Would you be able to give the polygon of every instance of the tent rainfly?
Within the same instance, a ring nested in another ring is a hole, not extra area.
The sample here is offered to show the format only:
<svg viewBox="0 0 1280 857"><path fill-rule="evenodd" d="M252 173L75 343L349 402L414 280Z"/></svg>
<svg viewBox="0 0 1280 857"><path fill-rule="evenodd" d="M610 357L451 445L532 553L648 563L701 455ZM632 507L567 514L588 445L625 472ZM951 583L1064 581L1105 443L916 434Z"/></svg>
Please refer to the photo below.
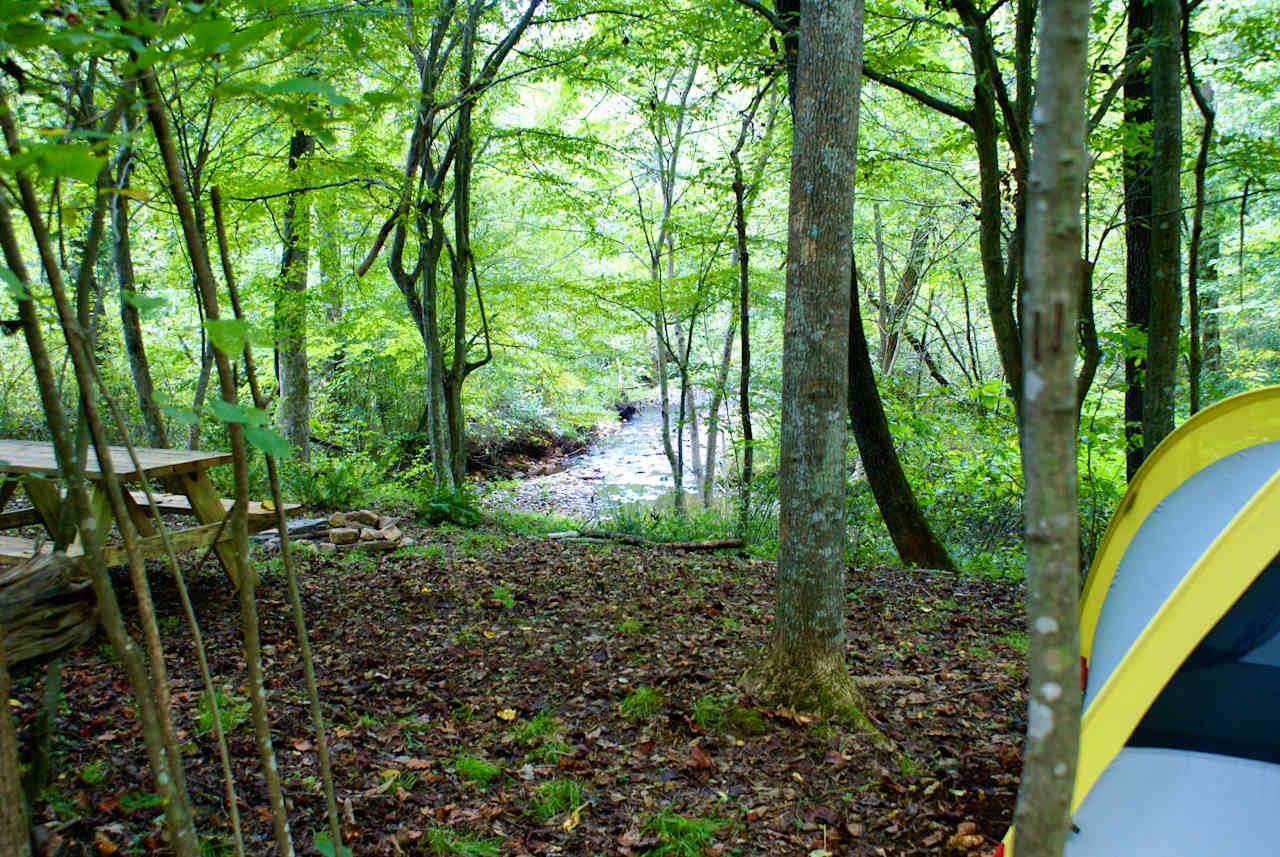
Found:
<svg viewBox="0 0 1280 857"><path fill-rule="evenodd" d="M1080 637L1086 680L1079 757L1065 857L1186 857L1220 853L1252 857L1280 854L1280 387L1270 387L1228 398L1190 418L1155 449L1131 483L1102 540L1081 598ZM1012 828L994 857L1014 857Z"/></svg>

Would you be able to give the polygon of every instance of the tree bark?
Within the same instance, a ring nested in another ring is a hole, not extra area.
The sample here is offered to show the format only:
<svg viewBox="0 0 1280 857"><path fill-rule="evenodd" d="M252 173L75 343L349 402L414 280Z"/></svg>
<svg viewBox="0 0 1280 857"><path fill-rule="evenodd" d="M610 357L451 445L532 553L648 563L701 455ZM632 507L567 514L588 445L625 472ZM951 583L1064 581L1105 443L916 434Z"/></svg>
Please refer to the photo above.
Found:
<svg viewBox="0 0 1280 857"><path fill-rule="evenodd" d="M1078 746L1081 693L1078 669L1078 532L1076 435L1077 391L1075 372L1081 243L1081 200L1088 159L1085 149L1085 104L1089 7L1087 0L1045 0L1039 38L1040 73L1037 96L1034 156L1031 165L1026 232L1023 357L1024 376L1023 451L1030 688L1026 751L1016 811L1018 857L1060 857L1068 834Z"/></svg>
<svg viewBox="0 0 1280 857"><path fill-rule="evenodd" d="M1203 123L1194 170L1195 197L1188 255L1189 395L1189 412L1193 415L1199 411L1201 403L1202 340L1201 298L1199 293L1205 217L1208 158L1213 139L1216 115L1213 105L1213 92L1207 84L1203 86L1196 79L1190 53L1190 9L1184 2L1182 28L1181 49L1188 86L1202 117Z"/></svg>
<svg viewBox="0 0 1280 857"><path fill-rule="evenodd" d="M930 226L927 221L917 225L913 231L905 264L900 274L892 302L887 308L889 324L887 329L882 335L885 344L881 362L881 375L887 375L892 371L899 349L900 339L904 333L906 317L915 300L922 272L925 266Z"/></svg>
<svg viewBox="0 0 1280 857"><path fill-rule="evenodd" d="M801 4L796 88L792 91L794 118L783 361L778 582L773 630L765 659L747 678L747 688L760 697L838 713L850 721L861 719L858 695L846 669L845 592L847 349L852 245L852 205L855 175L864 3L827 0L805 0Z"/></svg>
<svg viewBox="0 0 1280 857"><path fill-rule="evenodd" d="M154 448L167 448L169 444L164 419L154 395L154 386L142 332L139 309L127 299L125 295L140 293L133 266L129 228L128 198L123 192L112 195L113 254L119 291L121 296L120 306L123 340L149 445ZM132 144L123 147L117 159L117 188L128 190L134 159Z"/></svg>
<svg viewBox="0 0 1280 857"><path fill-rule="evenodd" d="M884 412L873 370L860 312L856 267L851 265L849 324L847 356L848 386L848 415L866 475L882 517L901 560L906 565L955 571L955 565L944 546L931 531L901 467Z"/></svg>
<svg viewBox="0 0 1280 857"><path fill-rule="evenodd" d="M1181 12L1179 0L1150 0L1152 9L1151 46L1152 160L1151 290L1143 406L1143 449L1144 459L1173 430L1182 297L1180 232L1181 222L1180 190L1182 142L1181 118L1182 100L1180 49Z"/></svg>
<svg viewBox="0 0 1280 857"><path fill-rule="evenodd" d="M310 437L310 388L307 352L308 276L311 236L309 204L300 191L287 196L283 219L283 248L280 279L276 295L275 310L278 386L277 423L300 461L309 461ZM305 159L309 159L314 151L315 138L299 128L291 138L288 159L288 172L293 177Z"/></svg>
<svg viewBox="0 0 1280 857"><path fill-rule="evenodd" d="M29 857L32 853L25 805L18 766L17 738L12 716L9 710L10 679L5 645L6 629L4 624L0 622L0 702L4 703L5 710L0 713L0 853L17 857Z"/></svg>

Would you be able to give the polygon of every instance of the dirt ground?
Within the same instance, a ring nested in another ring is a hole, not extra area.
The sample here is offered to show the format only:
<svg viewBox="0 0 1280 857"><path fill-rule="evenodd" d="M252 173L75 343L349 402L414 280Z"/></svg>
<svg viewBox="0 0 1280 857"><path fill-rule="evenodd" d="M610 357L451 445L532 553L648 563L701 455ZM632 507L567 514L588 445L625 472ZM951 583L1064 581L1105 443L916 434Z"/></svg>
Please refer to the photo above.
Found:
<svg viewBox="0 0 1280 857"><path fill-rule="evenodd" d="M763 709L737 691L735 682L767 642L774 585L773 564L736 556L685 555L616 545L556 542L492 531L408 530L421 542L391 554L301 558L301 580L350 848L354 855L859 855L988 855L1011 819L1026 697L1021 584L890 569L854 569L849 577L850 670L864 686L870 719L897 745L898 752L879 751L866 737L792 711ZM96 855L164 853L157 806L122 672L101 635L69 656L54 745L56 780L33 811L51 854ZM260 553L260 607L276 747L299 853L312 855L325 818L301 669L277 559ZM235 595L220 573L210 568L190 582L230 733L249 855L275 853L247 712ZM178 725L190 751L186 769L207 855L231 854L223 790L192 651L172 584L157 567L152 582L167 648ZM19 677L11 710L27 735L37 711L40 682ZM123 576L117 580L126 612L132 609Z"/></svg>

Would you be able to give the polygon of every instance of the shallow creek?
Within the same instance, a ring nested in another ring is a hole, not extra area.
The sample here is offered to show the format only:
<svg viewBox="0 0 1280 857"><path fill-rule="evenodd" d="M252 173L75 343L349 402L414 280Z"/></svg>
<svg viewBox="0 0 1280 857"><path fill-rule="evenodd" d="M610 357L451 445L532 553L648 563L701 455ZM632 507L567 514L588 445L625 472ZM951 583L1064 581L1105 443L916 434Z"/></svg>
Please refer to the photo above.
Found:
<svg viewBox="0 0 1280 857"><path fill-rule="evenodd" d="M490 504L513 504L524 509L594 519L607 518L622 506L661 507L671 505L674 497L670 468L663 450L660 411L656 406L648 406L583 452L566 460L564 468L552 474L523 477L513 485L493 492L487 499ZM691 468L686 461L685 485L692 485L694 480ZM691 505L696 499L691 492L685 492Z"/></svg>

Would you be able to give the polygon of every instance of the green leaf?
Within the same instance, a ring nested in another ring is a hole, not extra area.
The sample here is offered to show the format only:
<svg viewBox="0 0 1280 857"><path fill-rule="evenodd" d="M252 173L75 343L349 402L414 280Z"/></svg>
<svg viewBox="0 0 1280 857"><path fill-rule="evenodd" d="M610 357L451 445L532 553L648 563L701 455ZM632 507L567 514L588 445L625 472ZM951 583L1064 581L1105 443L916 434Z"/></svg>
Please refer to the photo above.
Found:
<svg viewBox="0 0 1280 857"><path fill-rule="evenodd" d="M160 409L163 414L171 419L187 425L196 425L200 422L200 418L193 410L180 408L167 405L160 405Z"/></svg>
<svg viewBox="0 0 1280 857"><path fill-rule="evenodd" d="M350 103L350 99L340 94L329 81L299 77L278 82L266 88L267 94L280 95L319 95L325 97L332 106L340 107Z"/></svg>
<svg viewBox="0 0 1280 857"><path fill-rule="evenodd" d="M246 345L253 340L253 332L248 322L241 319L230 318L205 321L204 326L215 348L232 358L238 358Z"/></svg>
<svg viewBox="0 0 1280 857"><path fill-rule="evenodd" d="M13 271L7 267L0 265L0 278L4 283L6 292L16 301L21 301L30 300L31 296Z"/></svg>
<svg viewBox="0 0 1280 857"><path fill-rule="evenodd" d="M335 857L335 849L330 834L326 831L320 831L314 837L313 842L313 846L318 852L326 857ZM349 847L344 845L338 846L341 857L351 857L351 851Z"/></svg>
<svg viewBox="0 0 1280 857"><path fill-rule="evenodd" d="M281 461L290 459L293 451L289 441L271 428L254 426L249 426L244 429L245 439L255 447Z"/></svg>
<svg viewBox="0 0 1280 857"><path fill-rule="evenodd" d="M263 410L249 406L229 403L221 399L214 398L210 403L210 408L216 417L224 422L231 423L239 423L248 426L259 426L266 422L268 414Z"/></svg>
<svg viewBox="0 0 1280 857"><path fill-rule="evenodd" d="M229 40L232 34L232 25L229 20L221 18L196 22L185 29L194 44L205 54L214 54L224 52L229 46Z"/></svg>
<svg viewBox="0 0 1280 857"><path fill-rule="evenodd" d="M47 178L64 177L90 184L94 184L106 158L95 154L89 146L81 144L48 144L37 147L37 162L40 173Z"/></svg>
<svg viewBox="0 0 1280 857"><path fill-rule="evenodd" d="M142 294L132 290L122 289L120 293L121 300L137 309L140 315L145 318L149 317L160 307L168 304L167 298Z"/></svg>

